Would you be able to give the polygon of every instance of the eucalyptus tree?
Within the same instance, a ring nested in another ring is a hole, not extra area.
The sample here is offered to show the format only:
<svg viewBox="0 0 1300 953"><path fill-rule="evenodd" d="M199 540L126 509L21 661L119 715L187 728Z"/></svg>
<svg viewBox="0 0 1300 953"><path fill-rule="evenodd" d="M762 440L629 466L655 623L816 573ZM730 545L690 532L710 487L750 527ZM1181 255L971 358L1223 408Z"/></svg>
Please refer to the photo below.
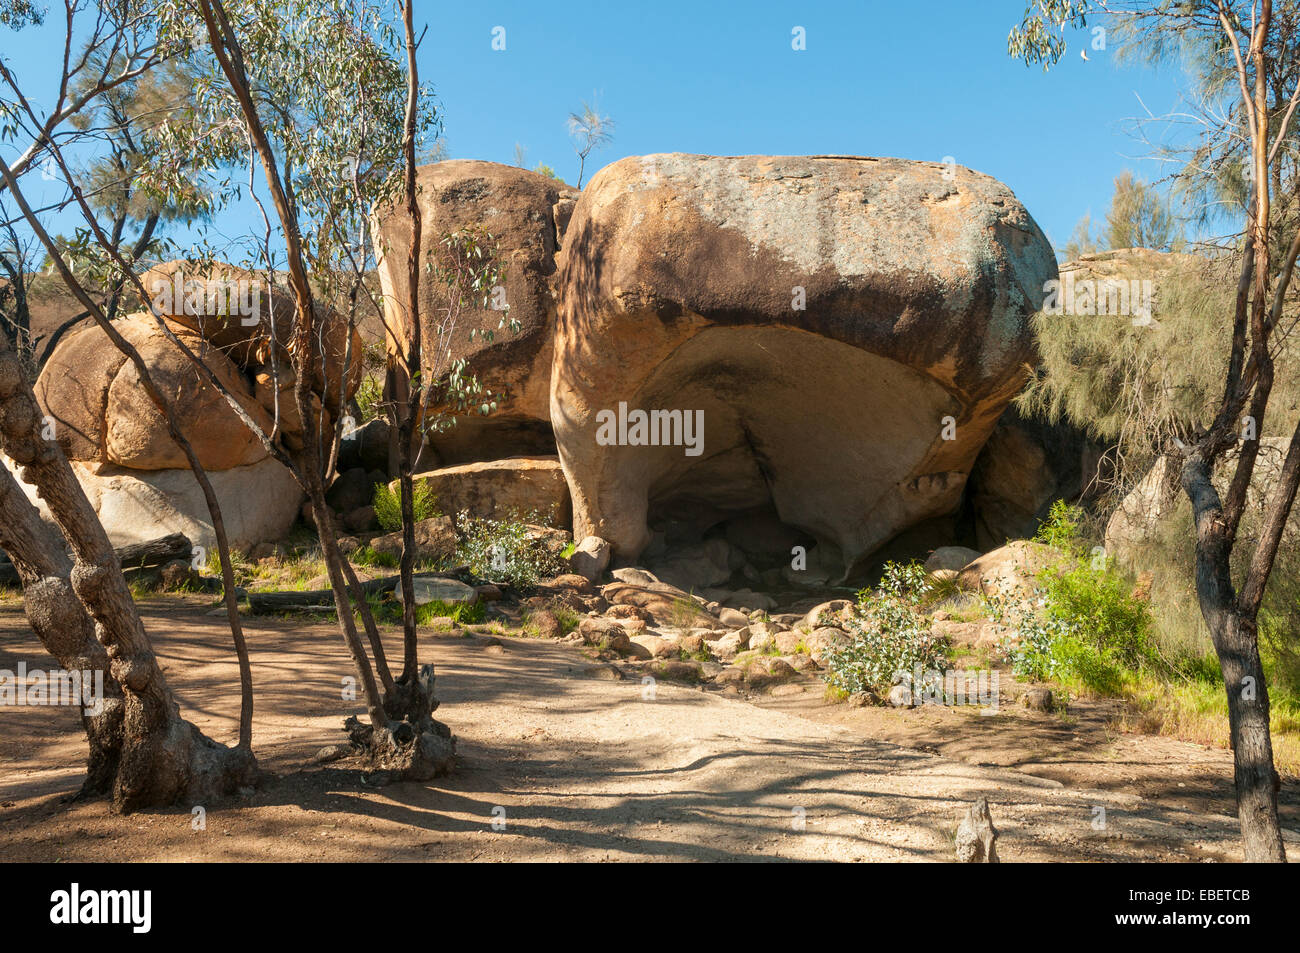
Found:
<svg viewBox="0 0 1300 953"><path fill-rule="evenodd" d="M81 143L86 132L69 127L98 105L99 97L130 84L173 55L153 30L157 11L150 3L87 3L64 0L60 89L51 112L40 113L7 63L1 62L0 131L7 140L28 134L31 140L12 164L0 158L0 184L70 290L110 340L133 364L142 386L167 423L171 438L185 455L207 500L222 557L227 610L240 667L241 703L238 744L232 749L214 742L180 716L104 530L57 442L49 437L22 361L10 348L0 348L0 449L19 466L23 480L37 488L72 553L71 566L59 559L63 548L17 493L12 475L1 465L0 484L6 515L0 538L19 570L28 618L43 643L61 662L94 654L75 634L91 630L103 649L119 716L109 724L85 722L92 749L86 791L111 791L114 808L124 811L186 799L203 800L249 788L259 775L251 747L252 693L251 676L220 509L211 485L166 396L154 382L139 352L124 339L74 270L60 244L47 231L41 210L32 206L20 180L40 161L45 174L70 193L61 204L75 204L88 223L82 238L119 267L124 279L131 267L98 218L65 150ZM12 30L41 26L44 14L19 0L0 4L0 24ZM79 607L68 605L59 594L75 593ZM199 362L172 334L172 342Z"/></svg>
<svg viewBox="0 0 1300 953"><path fill-rule="evenodd" d="M1268 413L1287 412L1272 406L1276 348L1296 326L1292 281L1300 242L1296 210L1300 205L1300 148L1295 131L1300 92L1300 12L1294 0L1154 0L1150 2L1106 2L1102 0L1034 0L1007 40L1010 54L1049 69L1065 53L1069 28L1082 29L1103 15L1129 46L1151 60L1181 58L1191 66L1201 114L1199 139L1178 175L1188 191L1241 202L1237 208L1226 206L1227 220L1238 223L1234 240L1225 248L1238 258L1237 279L1229 297L1231 330L1220 397L1210 419L1200 421L1177 440L1179 480L1193 510L1196 543L1195 570L1197 598L1220 661L1228 704L1238 811L1247 861L1286 861L1276 812L1279 779L1273 764L1267 683L1259 655L1258 615L1300 482L1300 423L1293 430L1277 480L1267 488L1260 533L1251 541L1238 538ZM1231 475L1223 493L1213 481L1216 467L1227 465ZM1244 544L1244 571L1234 577L1232 556Z"/></svg>
<svg viewBox="0 0 1300 953"><path fill-rule="evenodd" d="M341 403L331 420L324 407L312 408L309 388L322 347L316 286L341 272L353 275L352 298L359 294L368 259L367 225L380 210L411 198L418 141L437 128L437 113L419 109L425 94L413 67L416 41L410 6L365 0L279 0L275 2L196 0L173 7L160 28L176 36L190 35L207 72L195 85L195 99L204 124L230 131L225 139L196 140L179 132L169 139L174 148L196 148L198 161L247 168L250 191L262 213L264 227L257 250L263 268L284 270L290 302L287 342L294 402L303 427L302 447L290 455L279 453L306 492L318 533L342 633L367 701L368 724L357 724L352 738L367 748L373 762L419 779L445 770L450 761L450 732L430 717L435 706L432 665L418 665L412 573L414 546L413 507L403 505L404 668L393 678L372 616L354 571L338 547L334 518L325 498L325 478L339 438ZM398 341L404 333L384 317L386 337ZM354 611L360 615L369 640L369 653L358 634ZM406 370L418 382L420 365L413 363Z"/></svg>

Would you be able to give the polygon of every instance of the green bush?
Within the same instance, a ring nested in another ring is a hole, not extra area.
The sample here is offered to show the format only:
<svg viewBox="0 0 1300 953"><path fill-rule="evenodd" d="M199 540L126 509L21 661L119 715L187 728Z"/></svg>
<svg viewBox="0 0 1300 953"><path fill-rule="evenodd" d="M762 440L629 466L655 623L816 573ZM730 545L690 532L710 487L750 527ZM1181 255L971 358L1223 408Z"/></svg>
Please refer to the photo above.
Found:
<svg viewBox="0 0 1300 953"><path fill-rule="evenodd" d="M832 688L848 693L871 691L883 696L905 674L910 675L917 665L924 671L939 668L947 661L948 641L931 633L928 621L917 612L917 605L927 592L926 574L918 564L887 563L878 593L863 590L846 626L853 640L846 645L833 648L826 653L827 681Z"/></svg>
<svg viewBox="0 0 1300 953"><path fill-rule="evenodd" d="M1026 600L1017 605L1019 612L1018 639L1014 642L1007 638L999 647L1000 654L1009 662L1015 677L1032 681L1075 680L1098 694L1117 695L1122 691L1126 681L1126 666L1113 650L1100 647L1084 637L1077 622L1061 614L1052 612L1035 613L1033 604ZM1006 607L1000 606L994 617L1002 618Z"/></svg>
<svg viewBox="0 0 1300 953"><path fill-rule="evenodd" d="M1057 566L1044 569L1038 576L1046 591L1046 611L1052 616L1070 623L1085 641L1110 654L1129 667L1138 668L1155 665L1160 661L1151 632L1152 622L1148 606L1132 597L1129 581L1110 567L1094 568L1086 563L1070 567Z"/></svg>
<svg viewBox="0 0 1300 953"><path fill-rule="evenodd" d="M373 505L378 523L385 531L390 533L399 531L402 527L400 499L400 492L383 483L376 483L372 506ZM428 483L417 480L413 485L413 509L416 522L436 517L440 515L435 494Z"/></svg>
<svg viewBox="0 0 1300 953"><path fill-rule="evenodd" d="M564 563L540 543L528 538L527 525L522 521L473 518L463 511L456 517L462 538L457 555L459 561L468 565L476 577L498 581L503 581L517 588L534 588L540 579L555 576L567 570Z"/></svg>

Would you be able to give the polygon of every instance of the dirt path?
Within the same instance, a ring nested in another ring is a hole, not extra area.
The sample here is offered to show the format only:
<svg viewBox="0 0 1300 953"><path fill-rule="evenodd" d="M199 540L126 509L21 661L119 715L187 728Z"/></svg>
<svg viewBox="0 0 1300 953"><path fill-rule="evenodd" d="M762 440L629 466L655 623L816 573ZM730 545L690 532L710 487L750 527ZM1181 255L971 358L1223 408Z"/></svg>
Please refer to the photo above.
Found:
<svg viewBox="0 0 1300 953"><path fill-rule="evenodd" d="M7 860L741 860L755 859L951 860L954 823L965 806L981 795L991 800L1003 860L1234 860L1240 855L1225 775L1226 753L1144 736L1053 742L1093 730L1082 720L1010 712L977 726L958 724L973 713L858 711L823 705L814 691L751 702L717 692L659 682L650 698L637 680L614 681L583 674L593 664L572 647L529 639L430 636L426 653L438 666L439 715L458 735L461 764L456 776L427 785L398 784L372 789L347 761L321 767L308 763L318 748L342 740L341 719L360 707L339 701L341 681L351 673L339 636L330 626L254 617L248 626L258 697L254 742L264 767L279 776L246 801L206 805L206 830L194 830L189 809L118 818L103 803L67 803L80 780L84 746L75 714L57 708L0 708L0 856ZM158 599L146 605L146 624L190 717L215 738L229 741L235 731L235 669L223 623L199 600ZM0 668L49 664L12 600L0 608ZM1286 791L1288 827L1296 828L1294 785ZM1300 836L1288 834L1288 855L1300 860Z"/></svg>

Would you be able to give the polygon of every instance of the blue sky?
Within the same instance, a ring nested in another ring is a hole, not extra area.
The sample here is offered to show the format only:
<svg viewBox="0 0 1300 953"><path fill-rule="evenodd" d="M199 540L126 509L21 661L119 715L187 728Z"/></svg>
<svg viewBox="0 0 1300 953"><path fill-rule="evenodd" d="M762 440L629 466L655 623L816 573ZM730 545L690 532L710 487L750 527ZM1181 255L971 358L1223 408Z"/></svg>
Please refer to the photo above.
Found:
<svg viewBox="0 0 1300 953"><path fill-rule="evenodd" d="M617 4L579 1L558 6L523 2L475 4L439 12L422 49L421 70L439 88L450 155L511 162L516 140L528 149L527 163L546 162L572 183L578 166L563 125L568 112L597 93L601 110L616 120L616 140L594 158L597 167L627 155L672 151L718 154L861 154L942 161L946 156L1007 182L1053 240L1063 244L1084 211L1100 218L1108 204L1114 177L1128 167L1149 180L1164 174L1124 121L1147 111L1160 116L1180 106L1181 71L1116 68L1109 53L1089 50L1089 61L1079 58L1077 43L1051 73L1010 59L1005 52L1007 31L1023 14L1025 0L945 0L923 4L868 2L790 2ZM506 51L491 50L491 30L497 24L506 27ZM791 29L806 28L807 50L791 50Z"/></svg>
<svg viewBox="0 0 1300 953"><path fill-rule="evenodd" d="M1090 51L1086 63L1077 53L1086 35L1076 36L1063 63L1046 75L1006 55L1006 34L1024 11L1024 0L937 0L927 5L826 0L815 2L706 3L663 0L654 6L577 0L562 5L515 2L446 4L420 0L415 11L430 26L420 56L422 78L434 84L444 114L446 146L453 157L513 162L516 142L527 148L527 165L545 162L573 183L578 164L564 126L567 114L592 97L616 122L614 142L589 160L589 172L623 156L672 151L714 154L858 154L942 161L946 157L1007 182L1055 243L1063 245L1081 214L1103 215L1115 176L1128 167L1149 180L1162 174L1124 120L1146 113L1163 114L1180 107L1181 71L1116 68L1110 51ZM51 52L28 33L20 44L0 29L0 53L30 82L53 66ZM220 230L235 235L247 228L248 208L235 208L220 217ZM791 50L791 30L805 27L807 49ZM505 51L492 50L493 27L505 27Z"/></svg>

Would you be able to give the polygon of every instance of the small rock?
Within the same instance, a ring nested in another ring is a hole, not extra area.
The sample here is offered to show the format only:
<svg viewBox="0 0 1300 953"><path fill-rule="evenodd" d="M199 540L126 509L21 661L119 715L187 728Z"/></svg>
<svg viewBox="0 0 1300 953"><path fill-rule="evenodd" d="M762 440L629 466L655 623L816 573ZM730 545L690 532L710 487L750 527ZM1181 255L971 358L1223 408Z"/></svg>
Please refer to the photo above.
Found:
<svg viewBox="0 0 1300 953"><path fill-rule="evenodd" d="M940 571L947 571L958 572L982 555L979 551L959 546L946 546L935 549L924 563L925 570L932 573Z"/></svg>
<svg viewBox="0 0 1300 953"><path fill-rule="evenodd" d="M372 505L364 505L348 512L343 519L344 527L353 532L361 532L373 528L377 523L375 510Z"/></svg>
<svg viewBox="0 0 1300 953"><path fill-rule="evenodd" d="M898 684L891 687L887 697L889 705L899 708L911 708L915 706L910 687L904 684Z"/></svg>
<svg viewBox="0 0 1300 953"><path fill-rule="evenodd" d="M602 651L611 651L623 655L630 654L632 643L624 629L616 623L605 619L587 618L582 621L579 627L579 632L584 641Z"/></svg>
<svg viewBox="0 0 1300 953"><path fill-rule="evenodd" d="M189 561L178 559L166 563L159 572L159 577L164 588L169 589L178 589L193 585L198 586L201 581L201 575L192 565Z"/></svg>
<svg viewBox="0 0 1300 953"><path fill-rule="evenodd" d="M748 625L749 619L745 614L735 609L723 607L718 614L719 620L722 624L732 628L739 628Z"/></svg>
<svg viewBox="0 0 1300 953"><path fill-rule="evenodd" d="M563 627L559 619L554 612L545 609L532 612L529 617L529 624L535 628L539 637L555 639L563 636Z"/></svg>
<svg viewBox="0 0 1300 953"><path fill-rule="evenodd" d="M580 542L567 560L574 573L584 578L590 584L595 585L601 578L609 564L611 552L608 542L598 537L588 536Z"/></svg>
<svg viewBox="0 0 1300 953"><path fill-rule="evenodd" d="M643 569L632 567L611 570L611 574L617 581L632 585L646 587L659 584L660 580L653 574Z"/></svg>
<svg viewBox="0 0 1300 953"><path fill-rule="evenodd" d="M413 583L416 605L423 605L432 602L459 603L474 605L479 601L479 594L473 587L453 579L427 578L414 578ZM395 595L401 599L401 586L399 582L394 590Z"/></svg>
<svg viewBox="0 0 1300 953"><path fill-rule="evenodd" d="M833 626L839 622L842 612L853 604L849 600L839 599L819 604L807 613L804 619L805 624L811 631L823 626Z"/></svg>
<svg viewBox="0 0 1300 953"><path fill-rule="evenodd" d="M986 798L981 798L971 806L959 824L955 839L958 863L997 863L996 844L997 832L993 825L988 803Z"/></svg>
<svg viewBox="0 0 1300 953"><path fill-rule="evenodd" d="M730 666L717 673L714 679L714 683L718 685L730 685L737 686L741 684L745 681L746 674L744 669L736 666Z"/></svg>
<svg viewBox="0 0 1300 953"><path fill-rule="evenodd" d="M700 680L702 672L700 663L692 661L685 661L678 659L662 659L654 662L646 668L655 676L668 680L695 682Z"/></svg>
<svg viewBox="0 0 1300 953"><path fill-rule="evenodd" d="M712 642L711 647L713 653L721 659L726 660L733 659L742 650L743 646L741 635L734 631Z"/></svg>
<svg viewBox="0 0 1300 953"><path fill-rule="evenodd" d="M590 594L594 592L592 582L582 575L575 573L566 573L555 577L550 584L555 587L571 589L579 593Z"/></svg>
<svg viewBox="0 0 1300 953"><path fill-rule="evenodd" d="M1056 706L1054 696L1050 690L1042 688L1028 689L1021 698L1021 705L1032 710L1047 712L1053 712Z"/></svg>
<svg viewBox="0 0 1300 953"><path fill-rule="evenodd" d="M336 744L323 747L312 757L312 762L320 764L333 762L348 757L353 754L353 749L351 745L341 744Z"/></svg>
<svg viewBox="0 0 1300 953"><path fill-rule="evenodd" d="M799 651L799 646L803 642L803 638L800 633L788 630L776 632L774 640L778 651L783 655L787 655L794 654Z"/></svg>
<svg viewBox="0 0 1300 953"><path fill-rule="evenodd" d="M624 675L618 668L612 665L594 665L582 669L585 676L602 680L615 681L619 681L624 680Z"/></svg>

